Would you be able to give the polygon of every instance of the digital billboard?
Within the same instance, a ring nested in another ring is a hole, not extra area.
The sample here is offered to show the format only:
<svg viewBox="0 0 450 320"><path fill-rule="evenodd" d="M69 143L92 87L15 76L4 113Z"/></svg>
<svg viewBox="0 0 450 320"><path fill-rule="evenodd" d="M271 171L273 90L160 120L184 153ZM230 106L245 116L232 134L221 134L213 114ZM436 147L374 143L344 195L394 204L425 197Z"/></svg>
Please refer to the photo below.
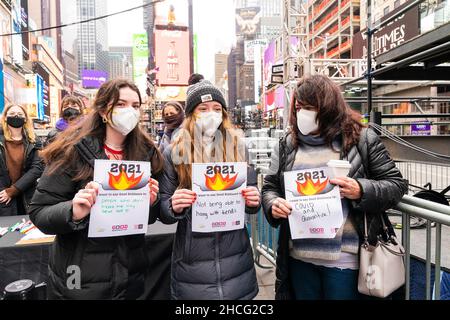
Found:
<svg viewBox="0 0 450 320"><path fill-rule="evenodd" d="M82 87L86 89L96 89L100 88L102 84L106 82L108 79L108 73L104 71L94 70L82 70L81 75L82 79Z"/></svg>
<svg viewBox="0 0 450 320"><path fill-rule="evenodd" d="M187 0L165 0L165 1L155 4L155 26L165 26L174 28L181 27L187 28L189 25L189 8Z"/></svg>
<svg viewBox="0 0 450 320"><path fill-rule="evenodd" d="M190 67L190 51L189 32L183 31L155 30L155 39L156 47L155 51L156 65L160 70L157 74L157 80L160 86L183 86L188 84L189 76L191 72Z"/></svg>
<svg viewBox="0 0 450 320"><path fill-rule="evenodd" d="M251 36L256 34L260 32L261 24L261 13L259 7L250 7L248 8L242 8L236 9L236 34L238 35Z"/></svg>

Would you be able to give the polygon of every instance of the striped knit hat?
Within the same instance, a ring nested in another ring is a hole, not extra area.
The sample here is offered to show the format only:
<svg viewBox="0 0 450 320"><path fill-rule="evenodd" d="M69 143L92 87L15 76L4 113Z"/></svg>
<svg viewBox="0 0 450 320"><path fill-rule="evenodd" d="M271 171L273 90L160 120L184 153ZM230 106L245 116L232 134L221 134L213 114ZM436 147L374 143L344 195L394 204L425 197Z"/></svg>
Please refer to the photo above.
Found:
<svg viewBox="0 0 450 320"><path fill-rule="evenodd" d="M226 102L223 95L218 88L215 87L211 82L206 80L203 80L190 86L187 91L187 97L185 111L186 116L190 115L198 105L202 103L211 101L215 101L220 103L224 109L227 109Z"/></svg>

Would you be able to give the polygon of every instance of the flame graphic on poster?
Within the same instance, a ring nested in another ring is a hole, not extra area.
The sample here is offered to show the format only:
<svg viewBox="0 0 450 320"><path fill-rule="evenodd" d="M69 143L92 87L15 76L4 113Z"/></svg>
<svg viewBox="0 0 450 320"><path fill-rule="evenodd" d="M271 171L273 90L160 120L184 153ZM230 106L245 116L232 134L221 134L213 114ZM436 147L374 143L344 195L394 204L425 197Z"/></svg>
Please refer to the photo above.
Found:
<svg viewBox="0 0 450 320"><path fill-rule="evenodd" d="M129 177L125 171L121 171L119 175L115 176L113 174L109 173L109 185L112 189L117 190L128 190L133 188L138 185L141 181L143 176L143 174L136 178L134 173L130 176Z"/></svg>
<svg viewBox="0 0 450 320"><path fill-rule="evenodd" d="M225 177L220 173L216 173L213 177L208 177L210 176L205 175L206 179L205 185L209 190L214 191L222 191L231 189L235 183L237 179L238 175L233 176L235 177L230 178L230 174Z"/></svg>
<svg viewBox="0 0 450 320"><path fill-rule="evenodd" d="M298 191L300 195L309 196L320 194L327 186L329 178L322 182L321 183L319 179L317 182L313 182L311 178L307 177L305 182L303 183L299 183L301 182L297 181L297 191Z"/></svg>

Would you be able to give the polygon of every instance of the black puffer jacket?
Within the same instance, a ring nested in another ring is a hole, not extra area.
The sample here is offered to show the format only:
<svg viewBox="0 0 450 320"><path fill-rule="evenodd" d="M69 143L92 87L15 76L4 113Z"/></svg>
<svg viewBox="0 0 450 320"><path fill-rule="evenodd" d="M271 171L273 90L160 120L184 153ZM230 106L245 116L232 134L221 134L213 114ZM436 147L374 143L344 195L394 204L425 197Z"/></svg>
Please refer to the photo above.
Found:
<svg viewBox="0 0 450 320"><path fill-rule="evenodd" d="M227 232L207 233L192 233L191 209L186 210L182 215L174 215L171 204L171 198L178 187L178 176L173 164L171 153L172 148L168 147L164 153L165 165L160 187L161 197L161 221L166 224L178 223L172 258L171 287L172 300L248 300L254 298L258 292L258 288L252 250L246 228L239 230ZM255 171L249 168L247 186L257 186ZM254 214L261 208L247 208L245 213Z"/></svg>
<svg viewBox="0 0 450 320"><path fill-rule="evenodd" d="M23 175L14 185L20 192L20 199L25 211L28 207L36 188L37 182L44 170L44 164L34 143L30 143L24 136L24 148L25 152L23 166ZM0 191L5 189L11 186L11 180L6 163L5 146L5 139L3 134L0 130ZM0 216L13 216L26 214L26 212L18 212L19 207L17 198L13 198L9 204L4 203L0 204Z"/></svg>
<svg viewBox="0 0 450 320"><path fill-rule="evenodd" d="M49 266L49 299L80 299L87 300L100 299L104 300L115 299L141 299L144 292L144 287L148 278L148 262L145 250L145 240L144 235L139 235L104 238L88 238L89 218L78 224L71 222L72 212L72 200L76 193L90 181L75 182L71 180L80 168L75 167L63 170L51 175L45 172L40 180L31 203L30 218L35 225L44 233L57 235L52 249ZM86 162L93 166L95 159L107 159L99 140L87 136L76 147L81 161ZM81 289L68 289L67 282L72 283L69 277L74 273L67 269L71 266L79 266L81 273ZM149 224L154 223L159 213L159 202L150 211ZM138 159L142 161L150 161L154 155L155 149L149 148L147 159Z"/></svg>
<svg viewBox="0 0 450 320"><path fill-rule="evenodd" d="M407 183L403 178L382 142L374 131L367 129L363 129L359 144L351 149L347 156L341 155L341 159L348 160L351 164L349 176L358 181L362 189L362 199L358 202L352 201L352 206L349 216L359 235L361 244L364 238L364 212L367 212L369 242L375 245L378 235L385 235L381 219L383 216L388 225L388 234L395 235L394 231L385 212L396 205L407 191ZM289 299L293 297L288 268L290 230L288 219L277 220L272 217L272 203L277 197L285 198L284 185L284 172L291 171L295 161L296 150L293 146L292 138L289 134L282 139L274 152L272 157L271 170L277 173L266 176L262 190L264 212L269 223L274 227L280 226L279 241L277 255L276 284L276 299L282 300Z"/></svg>

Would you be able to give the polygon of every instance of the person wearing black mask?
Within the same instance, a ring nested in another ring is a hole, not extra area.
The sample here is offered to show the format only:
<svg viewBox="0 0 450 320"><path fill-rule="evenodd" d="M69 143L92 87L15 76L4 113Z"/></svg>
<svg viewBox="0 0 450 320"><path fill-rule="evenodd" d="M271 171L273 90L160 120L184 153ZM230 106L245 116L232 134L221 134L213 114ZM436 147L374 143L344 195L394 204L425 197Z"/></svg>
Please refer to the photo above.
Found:
<svg viewBox="0 0 450 320"><path fill-rule="evenodd" d="M10 104L5 108L2 118L2 129L0 133L0 216L5 216L24 215L34 193L38 178L40 177L44 169L43 163L35 146L35 136L33 130L32 123L28 116L25 108L19 105Z"/></svg>
<svg viewBox="0 0 450 320"><path fill-rule="evenodd" d="M162 110L162 114L165 125L165 129L164 134L160 141L159 148L162 154L164 152L165 148L173 142L180 130L181 125L185 119L185 115L184 110L181 104L175 101L167 102Z"/></svg>
<svg viewBox="0 0 450 320"><path fill-rule="evenodd" d="M64 97L61 103L61 111L60 109L61 118L57 121L55 129L51 130L48 135L45 145L46 146L55 140L58 135L65 130L79 122L83 114L85 109L84 104L81 99L75 96L69 95Z"/></svg>

